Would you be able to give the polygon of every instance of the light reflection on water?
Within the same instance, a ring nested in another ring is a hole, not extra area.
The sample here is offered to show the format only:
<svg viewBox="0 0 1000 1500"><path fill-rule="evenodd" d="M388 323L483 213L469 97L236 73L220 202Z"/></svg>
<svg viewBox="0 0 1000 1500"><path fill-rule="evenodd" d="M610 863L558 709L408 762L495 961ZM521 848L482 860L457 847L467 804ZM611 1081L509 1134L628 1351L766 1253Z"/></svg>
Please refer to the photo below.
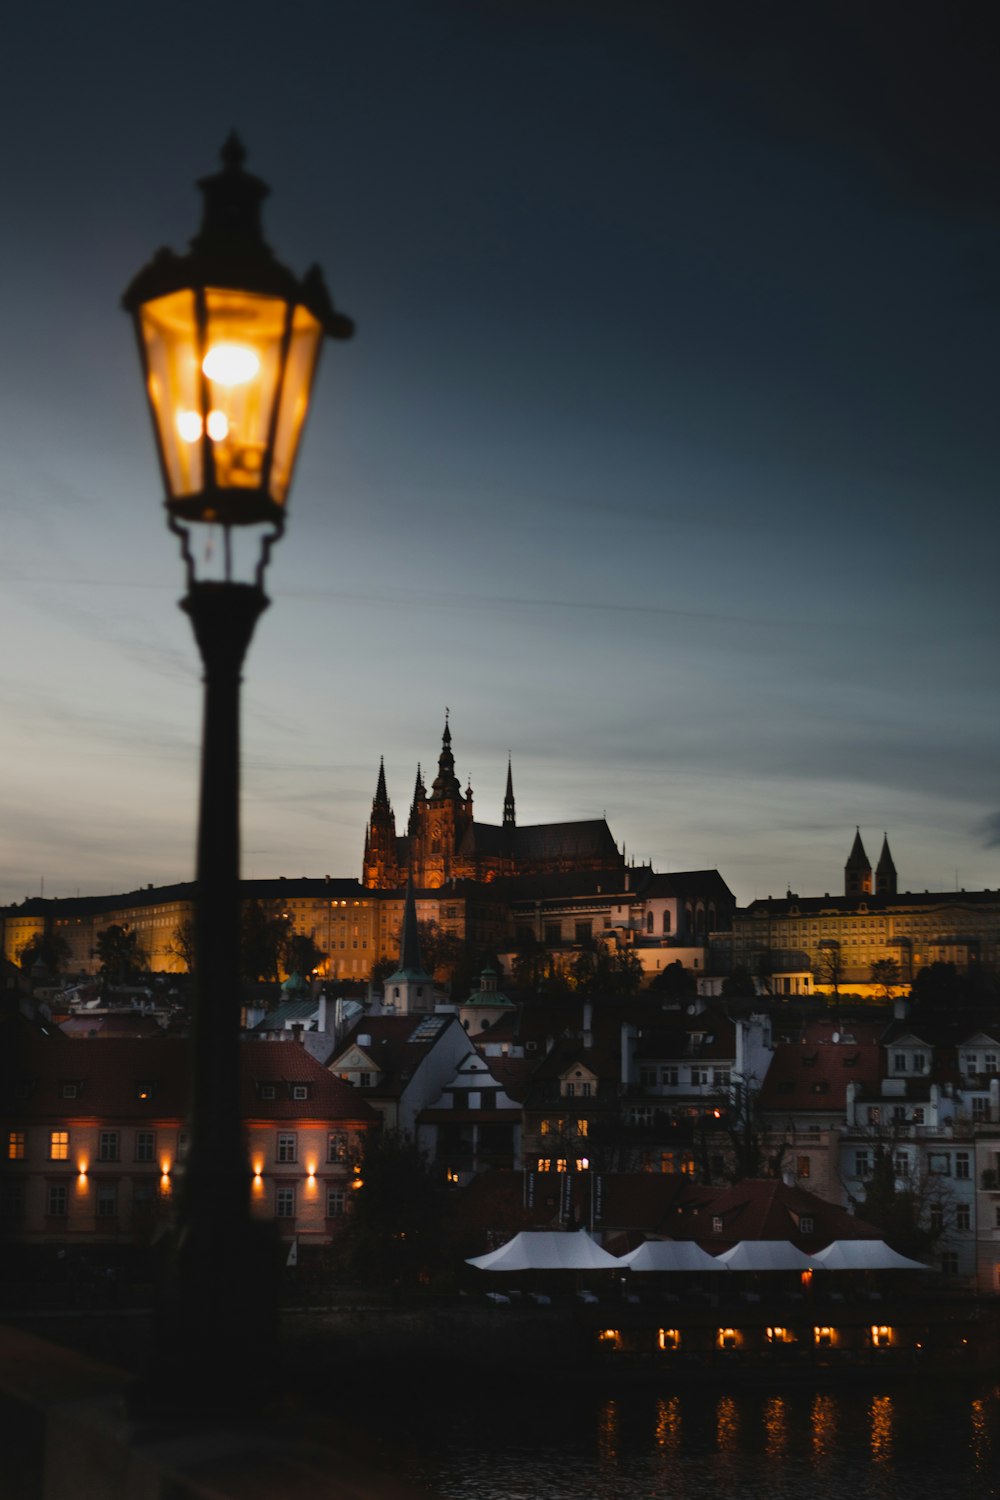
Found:
<svg viewBox="0 0 1000 1500"><path fill-rule="evenodd" d="M727 1393L696 1388L667 1393L644 1387L619 1391L612 1397L551 1390L534 1398L489 1396L477 1404L445 1405L419 1419L422 1459L414 1475L410 1447L407 1476L450 1500L758 1500L857 1500L860 1495L892 1500L1000 1500L1000 1387L961 1390L929 1380L925 1388L747 1391Z"/></svg>

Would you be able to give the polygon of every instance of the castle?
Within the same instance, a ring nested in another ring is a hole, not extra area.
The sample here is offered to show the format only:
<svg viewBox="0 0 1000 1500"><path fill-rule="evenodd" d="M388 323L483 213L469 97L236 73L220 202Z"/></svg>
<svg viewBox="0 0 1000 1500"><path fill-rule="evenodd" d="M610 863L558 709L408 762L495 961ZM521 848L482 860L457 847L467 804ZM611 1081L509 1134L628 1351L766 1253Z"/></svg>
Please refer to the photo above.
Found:
<svg viewBox="0 0 1000 1500"><path fill-rule="evenodd" d="M487 824L474 818L472 786L462 791L455 769L450 727L446 717L437 775L427 790L419 764L405 834L397 835L394 811L388 797L383 760L380 768L364 845L362 883L367 889L398 890L410 875L417 889L437 889L454 880L466 879L486 883L504 877L624 870L626 860L617 847L605 819L523 826L517 826L511 764L509 760L501 824Z"/></svg>

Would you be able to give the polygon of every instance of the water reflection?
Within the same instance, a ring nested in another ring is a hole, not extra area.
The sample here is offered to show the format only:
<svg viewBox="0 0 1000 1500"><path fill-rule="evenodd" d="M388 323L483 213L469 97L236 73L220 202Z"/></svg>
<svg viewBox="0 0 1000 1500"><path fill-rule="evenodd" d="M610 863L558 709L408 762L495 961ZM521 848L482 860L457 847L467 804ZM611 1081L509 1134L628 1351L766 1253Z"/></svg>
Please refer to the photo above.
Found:
<svg viewBox="0 0 1000 1500"><path fill-rule="evenodd" d="M681 1401L676 1395L666 1400L661 1398L657 1401L655 1409L655 1439L658 1450L665 1454L675 1454L681 1449L682 1440Z"/></svg>
<svg viewBox="0 0 1000 1500"><path fill-rule="evenodd" d="M608 1399L601 1409L597 1429L597 1443L599 1457L603 1465L613 1465L618 1455L619 1423L618 1402L613 1399Z"/></svg>
<svg viewBox="0 0 1000 1500"><path fill-rule="evenodd" d="M786 1400L778 1395L765 1401L763 1416L765 1435L765 1447L768 1458L772 1460L779 1458L788 1447L788 1417Z"/></svg>
<svg viewBox="0 0 1000 1500"><path fill-rule="evenodd" d="M836 1412L834 1400L831 1396L817 1393L812 1401L811 1420L812 1451L816 1459L825 1459L832 1454L836 1431Z"/></svg>
<svg viewBox="0 0 1000 1500"><path fill-rule="evenodd" d="M892 1433L893 1413L892 1398L886 1395L873 1397L870 1409L871 1431L871 1452L873 1463L879 1465L886 1465L892 1462L893 1452Z"/></svg>

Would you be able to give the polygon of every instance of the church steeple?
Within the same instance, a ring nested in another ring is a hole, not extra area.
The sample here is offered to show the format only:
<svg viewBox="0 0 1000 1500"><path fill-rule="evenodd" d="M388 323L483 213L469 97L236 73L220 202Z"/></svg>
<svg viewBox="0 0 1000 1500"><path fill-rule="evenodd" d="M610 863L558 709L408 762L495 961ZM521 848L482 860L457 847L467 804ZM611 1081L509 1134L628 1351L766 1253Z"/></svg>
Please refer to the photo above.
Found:
<svg viewBox="0 0 1000 1500"><path fill-rule="evenodd" d="M417 828L419 815L419 807L426 799L426 789L423 780L421 766L418 761L414 791L409 813L408 828L409 833L413 834Z"/></svg>
<svg viewBox="0 0 1000 1500"><path fill-rule="evenodd" d="M872 889L872 868L865 851L858 826L853 846L845 866L845 895L871 894Z"/></svg>
<svg viewBox="0 0 1000 1500"><path fill-rule="evenodd" d="M508 760L508 767L506 788L503 807L503 827L512 828L516 826L515 803L512 780L512 768L510 754Z"/></svg>
<svg viewBox="0 0 1000 1500"><path fill-rule="evenodd" d="M875 894L893 896L897 895L897 872L890 851L886 832L884 836L883 844L875 874Z"/></svg>
<svg viewBox="0 0 1000 1500"><path fill-rule="evenodd" d="M399 883L396 828L394 814L388 798L383 757L381 758L375 794L373 798L370 821L366 831L362 882L367 888L384 889L396 888Z"/></svg>
<svg viewBox="0 0 1000 1500"><path fill-rule="evenodd" d="M442 741L442 747L438 762L438 774L432 785L432 799L440 801L445 800L458 801L461 797L461 787L455 772L454 756L451 749L451 735L448 717L447 709Z"/></svg>
<svg viewBox="0 0 1000 1500"><path fill-rule="evenodd" d="M407 880L403 919L400 935L400 954L398 970L387 978L384 985L383 1006L397 1014L427 1013L434 1009L434 992L433 979L424 969L421 957L412 872Z"/></svg>

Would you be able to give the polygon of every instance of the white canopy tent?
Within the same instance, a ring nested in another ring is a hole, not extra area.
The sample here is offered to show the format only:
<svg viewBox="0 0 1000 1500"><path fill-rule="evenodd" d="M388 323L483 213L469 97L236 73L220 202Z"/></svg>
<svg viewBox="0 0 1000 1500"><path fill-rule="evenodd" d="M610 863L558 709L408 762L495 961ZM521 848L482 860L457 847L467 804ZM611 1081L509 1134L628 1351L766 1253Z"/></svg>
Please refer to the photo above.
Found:
<svg viewBox="0 0 1000 1500"><path fill-rule="evenodd" d="M800 1271L814 1269L814 1260L789 1242L777 1240L743 1240L718 1256L717 1260L729 1270L759 1272Z"/></svg>
<svg viewBox="0 0 1000 1500"><path fill-rule="evenodd" d="M468 1259L467 1263L481 1270L506 1273L527 1270L566 1270L579 1271L612 1270L620 1268L621 1262L597 1245L584 1230L574 1232L552 1231L522 1231L502 1247L485 1255Z"/></svg>
<svg viewBox="0 0 1000 1500"><path fill-rule="evenodd" d="M727 1268L715 1257L702 1250L698 1245L690 1241L648 1240L630 1252L618 1258L618 1264L636 1272L692 1273L697 1272L724 1272Z"/></svg>
<svg viewBox="0 0 1000 1500"><path fill-rule="evenodd" d="M816 1268L833 1271L934 1270L920 1262L901 1255L881 1240L850 1239L846 1240L836 1240L822 1250L813 1254L812 1260Z"/></svg>

